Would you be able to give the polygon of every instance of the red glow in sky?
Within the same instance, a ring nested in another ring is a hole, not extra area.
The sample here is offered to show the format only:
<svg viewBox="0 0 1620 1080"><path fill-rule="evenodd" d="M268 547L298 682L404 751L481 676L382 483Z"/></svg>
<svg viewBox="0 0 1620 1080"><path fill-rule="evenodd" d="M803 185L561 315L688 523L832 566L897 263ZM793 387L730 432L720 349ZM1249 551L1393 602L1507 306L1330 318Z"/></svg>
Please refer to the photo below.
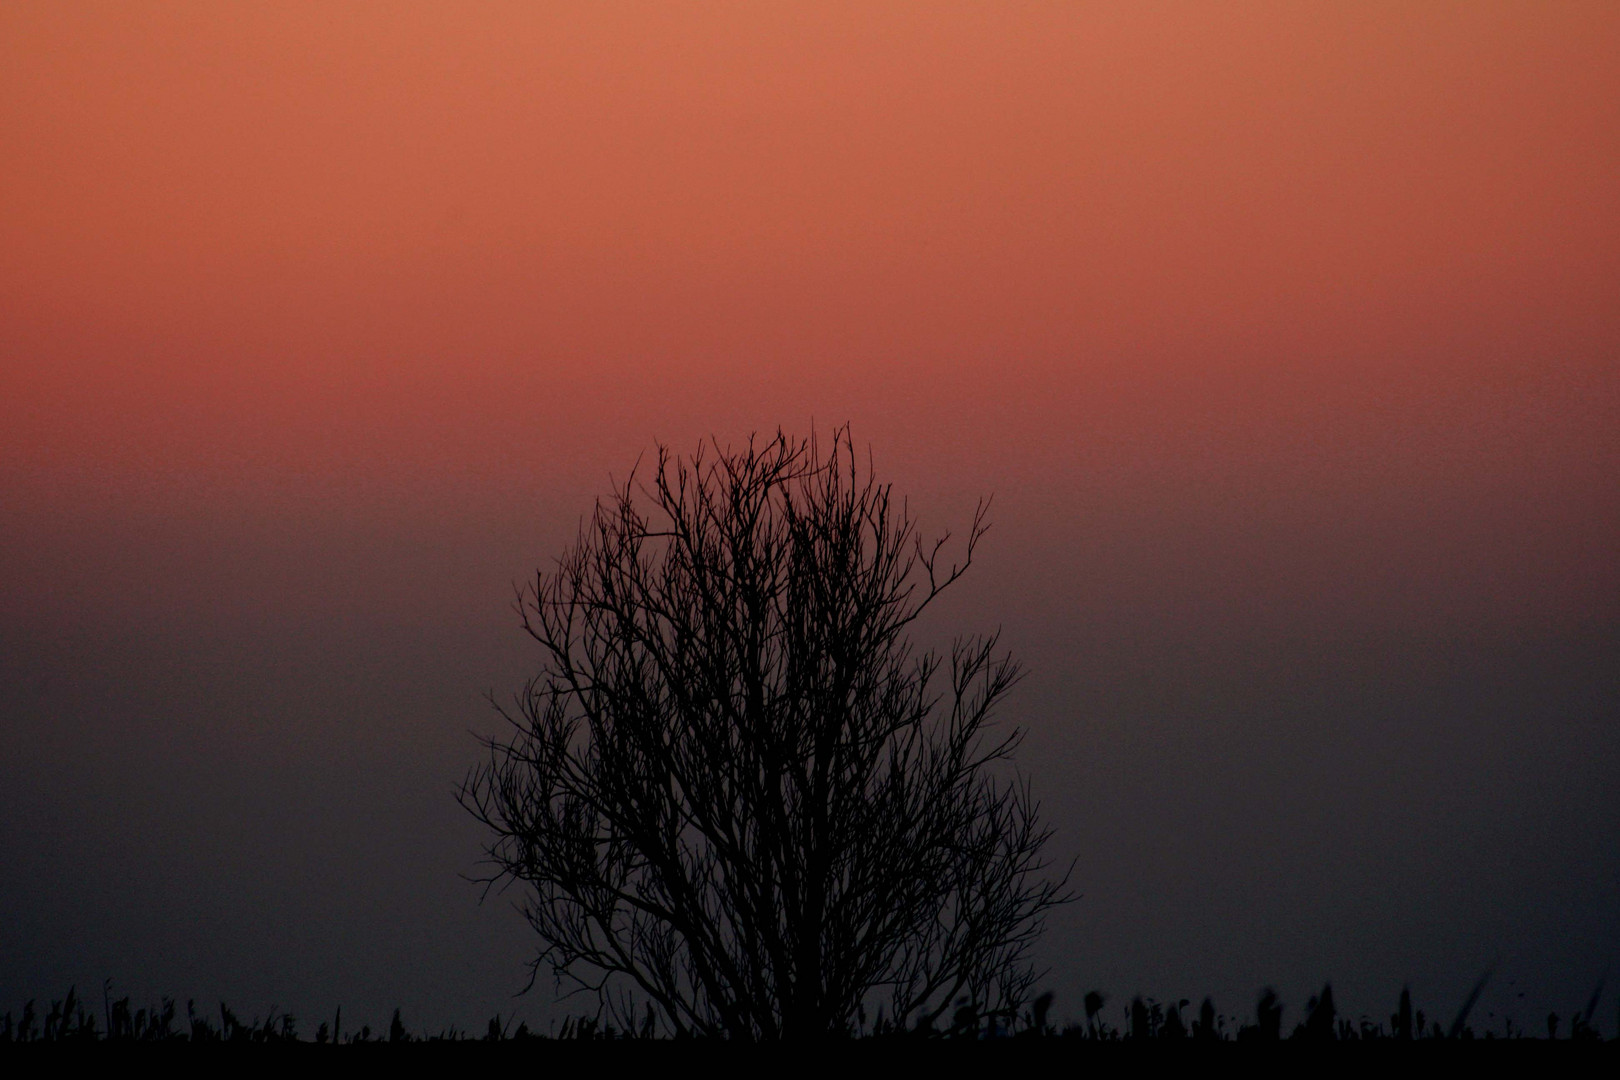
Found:
<svg viewBox="0 0 1620 1080"><path fill-rule="evenodd" d="M1620 256L1620 18L1609 5L1458 5L577 5L395 5L386 15L349 5L7 5L0 48L0 477L25 518L43 505L100 503L108 514L274 515L289 492L349 502L410 491L426 526L470 497L555 489L562 518L650 441L851 419L908 483L961 496L995 488L1021 528L1046 532L1085 493L1125 528L1183 528L1188 520L1288 517L1320 544L1345 517L1381 519L1383 533L1465 531L1490 548L1503 528L1551 531L1481 555L1493 574L1515 560L1580 562L1614 537ZM1590 573L1564 568L1552 588L1570 605L1592 597Z"/></svg>
<svg viewBox="0 0 1620 1080"><path fill-rule="evenodd" d="M1061 835L1085 866L1085 935L1060 940L1066 995L1205 978L1239 988L1360 970L1379 995L1426 969L1467 984L1496 955L1586 993L1586 958L1614 954L1616 700L1591 657L1610 657L1620 605L1620 6L1613 3L219 3L4 2L0 17L0 718L14 727L0 780L1 898L0 986L51 973L37 995L120 976L103 957L136 956L167 995L212 971L250 972L277 1001L340 1001L336 971L417 971L424 999L474 992L465 956L516 963L465 916L470 897L422 890L466 867L442 792L465 755L478 692L520 672L507 584L559 552L594 497L652 444L848 422L934 531L994 491L994 530L956 609L968 630L997 626L1033 671L1021 707ZM161 939L188 908L261 913L265 933ZM505 1010L505 974L477 983Z"/></svg>

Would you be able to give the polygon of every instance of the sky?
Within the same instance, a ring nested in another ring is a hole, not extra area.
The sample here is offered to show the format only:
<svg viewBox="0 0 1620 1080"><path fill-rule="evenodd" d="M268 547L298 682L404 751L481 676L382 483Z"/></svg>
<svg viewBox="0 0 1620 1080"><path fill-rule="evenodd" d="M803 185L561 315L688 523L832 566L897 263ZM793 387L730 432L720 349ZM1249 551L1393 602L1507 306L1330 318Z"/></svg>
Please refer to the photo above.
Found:
<svg viewBox="0 0 1620 1080"><path fill-rule="evenodd" d="M979 497L993 494L992 533L938 618L941 632L995 629L1030 671L1005 715L1030 731L1021 758L1083 897L1053 917L1039 954L1063 1017L1088 989L1201 999L1243 1016L1264 984L1298 1008L1328 978L1348 1015L1387 1015L1402 985L1447 1020L1482 971L1494 972L1475 1019L1531 1025L1582 1006L1620 945L1620 163L1620 8L1604 3L863 4L18 3L0 5L0 1000L1 1005L90 987L324 1016L480 1027L491 1012L554 1019L550 982L519 998L533 944L510 901L474 887L482 835L450 797L493 719L484 695L514 692L538 664L511 611L512 586L563 552L592 503L653 447L848 424L930 532L965 526ZM1598 1015L1614 1033L1614 988Z"/></svg>

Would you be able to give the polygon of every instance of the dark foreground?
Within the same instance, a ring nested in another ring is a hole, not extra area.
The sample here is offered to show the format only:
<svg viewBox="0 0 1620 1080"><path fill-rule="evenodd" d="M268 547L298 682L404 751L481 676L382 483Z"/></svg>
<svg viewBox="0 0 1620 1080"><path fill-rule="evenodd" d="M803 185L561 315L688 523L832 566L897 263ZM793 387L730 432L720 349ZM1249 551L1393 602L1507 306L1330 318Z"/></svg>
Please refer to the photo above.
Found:
<svg viewBox="0 0 1620 1080"><path fill-rule="evenodd" d="M65 997L0 1015L0 1057L26 1058L66 1053L92 1056L125 1052L156 1058L171 1054L198 1061L245 1054L281 1061L353 1065L405 1056L416 1061L442 1056L513 1054L529 1062L663 1066L686 1061L715 1065L801 1061L806 1055L853 1064L915 1067L1060 1067L1067 1063L1292 1063L1337 1061L1375 1067L1381 1062L1544 1064L1596 1060L1620 1065L1620 1036L1609 1038L1595 1015L1604 996L1601 982L1583 1011L1548 1015L1535 1031L1504 1021L1497 1030L1476 1030L1469 1018L1489 975L1481 979L1446 1025L1415 1006L1406 989L1387 1018L1348 1020L1335 1009L1331 984L1308 1000L1301 1020L1285 1026L1285 1008L1270 988L1261 994L1249 1018L1221 1015L1207 997L1195 1011L1187 1001L1164 1003L1140 997L1110 1011L1101 991L1085 995L1085 1023L1049 1024L1053 995L1043 994L1017 1015L984 1016L960 1007L948 1029L901 1032L879 1020L859 1037L789 1045L715 1039L662 1037L652 1011L632 1029L581 1017L543 1034L497 1015L481 1030L412 1031L396 1009L386 1030L346 1022L341 1008L310 1030L284 1012L245 1021L222 1001L215 1011L165 997L156 1008L135 1008L128 997L113 999L110 984L93 1004L71 989Z"/></svg>

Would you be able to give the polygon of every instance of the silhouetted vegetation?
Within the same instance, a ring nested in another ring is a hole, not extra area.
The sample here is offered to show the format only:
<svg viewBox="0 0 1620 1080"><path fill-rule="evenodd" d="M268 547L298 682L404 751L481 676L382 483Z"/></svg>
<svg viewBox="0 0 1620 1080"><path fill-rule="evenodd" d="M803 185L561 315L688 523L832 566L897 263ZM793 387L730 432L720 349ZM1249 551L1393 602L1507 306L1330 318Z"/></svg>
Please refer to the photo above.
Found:
<svg viewBox="0 0 1620 1080"><path fill-rule="evenodd" d="M992 636L957 640L947 656L912 648L909 628L967 569L986 528L982 503L955 563L944 562L946 538L926 543L902 502L861 463L844 428L823 455L815 440L774 439L683 461L662 447L645 487L630 478L596 512L573 549L517 599L524 629L541 646L543 669L518 699L508 736L489 741L490 761L465 781L462 803L493 832L490 882L516 882L528 892L524 912L542 943L535 963L592 993L619 1026L745 1040L820 1039L858 1032L1013 1025L1037 976L1025 958L1048 909L1066 899L1063 882L1042 877L1048 835L1027 784L1001 774L1022 733L994 727L993 714L1020 674Z"/></svg>
<svg viewBox="0 0 1620 1080"><path fill-rule="evenodd" d="M309 1030L285 1011L245 1020L224 1003L138 1006L104 986L99 1010L71 988L63 998L0 1015L0 1045L182 1044L359 1046L433 1043L857 1041L894 1047L973 1042L1038 1047L1453 1045L1480 1041L1620 1044L1599 1031L1600 979L1584 1009L1521 1027L1508 1018L1481 1024L1474 1013L1493 973L1485 971L1447 1018L1423 1010L1404 986L1388 1016L1345 1016L1328 983L1293 1013L1269 986L1246 1013L1222 1013L1211 998L1113 1000L1099 988L1083 995L1080 1016L1058 1020L1053 992L1037 993L1028 954L1048 909L1066 900L1064 881L1043 879L1046 830L1026 784L995 773L1020 742L1019 730L994 730L992 713L1020 675L993 637L957 640L947 657L913 650L907 630L967 569L986 527L981 504L956 564L941 559L947 538L926 544L908 513L857 459L846 429L823 458L816 443L785 438L684 462L660 447L650 489L629 479L596 513L574 549L517 600L524 628L542 647L544 668L519 697L507 738L487 741L491 760L465 780L461 802L494 832L490 884L517 882L529 891L525 914L542 941L535 963L597 995L597 1010L540 1032L497 1014L480 1030L413 1030L395 1008L385 1029L345 1023L341 1008Z"/></svg>
<svg viewBox="0 0 1620 1080"><path fill-rule="evenodd" d="M881 1018L848 1034L868 1042L1041 1040L1049 1045L1222 1044L1442 1044L1481 1041L1603 1043L1620 1046L1620 1034L1604 1038L1595 1019L1603 988L1601 982L1584 1009L1563 1016L1553 1013L1530 1031L1504 1018L1497 1026L1476 1026L1469 1016L1480 990L1477 985L1447 1023L1415 1006L1409 990L1403 987L1394 1011L1386 1017L1345 1017L1337 1011L1330 984L1309 999L1291 1028L1283 1023L1286 1007L1269 987L1259 995L1252 1014L1244 1018L1220 1013L1208 996L1193 1010L1189 999L1165 1001L1137 996L1109 1017L1106 994L1094 990L1083 998L1084 1019L1052 1024L1053 993L1041 993L1012 1019L961 1011L950 1025L928 1030L903 1030ZM189 1000L181 1015L171 997L154 1007L134 1007L128 997L113 999L107 993L98 1012L72 989L42 1011L34 1000L0 1017L0 1044L155 1043L358 1045L369 1044L669 1041L649 1018L631 1029L597 1017L574 1017L543 1033L495 1015L480 1032L452 1028L412 1032L395 1008L387 1032L374 1032L369 1025L345 1030L341 1009L305 1037L293 1015L275 1011L245 1022L224 1003L205 1011Z"/></svg>

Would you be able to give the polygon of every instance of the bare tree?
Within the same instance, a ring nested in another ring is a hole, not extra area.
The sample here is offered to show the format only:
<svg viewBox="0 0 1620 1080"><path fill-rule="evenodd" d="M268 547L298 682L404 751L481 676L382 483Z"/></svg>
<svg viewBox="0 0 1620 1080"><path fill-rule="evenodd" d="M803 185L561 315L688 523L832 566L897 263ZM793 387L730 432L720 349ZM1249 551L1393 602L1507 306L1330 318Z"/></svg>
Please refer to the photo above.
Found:
<svg viewBox="0 0 1620 1080"><path fill-rule="evenodd" d="M987 526L981 502L958 563L943 561L946 539L925 543L908 512L857 458L847 428L835 432L830 450L782 435L731 453L714 444L684 461L660 446L650 484L629 479L598 507L572 550L517 597L524 630L543 648L544 668L517 699L505 736L488 740L489 760L466 777L460 802L492 830L490 882L525 885L524 913L543 944L533 964L591 991L625 1023L646 1003L645 1028L747 1040L824 1037L861 1031L870 1008L885 1029L976 1029L982 1018L1011 1022L1035 977L1027 954L1049 908L1065 900L1064 881L1044 878L1047 837L1027 785L1004 765L1022 733L993 724L992 712L1020 675L992 636L957 640L946 656L913 648L907 629L966 569Z"/></svg>

